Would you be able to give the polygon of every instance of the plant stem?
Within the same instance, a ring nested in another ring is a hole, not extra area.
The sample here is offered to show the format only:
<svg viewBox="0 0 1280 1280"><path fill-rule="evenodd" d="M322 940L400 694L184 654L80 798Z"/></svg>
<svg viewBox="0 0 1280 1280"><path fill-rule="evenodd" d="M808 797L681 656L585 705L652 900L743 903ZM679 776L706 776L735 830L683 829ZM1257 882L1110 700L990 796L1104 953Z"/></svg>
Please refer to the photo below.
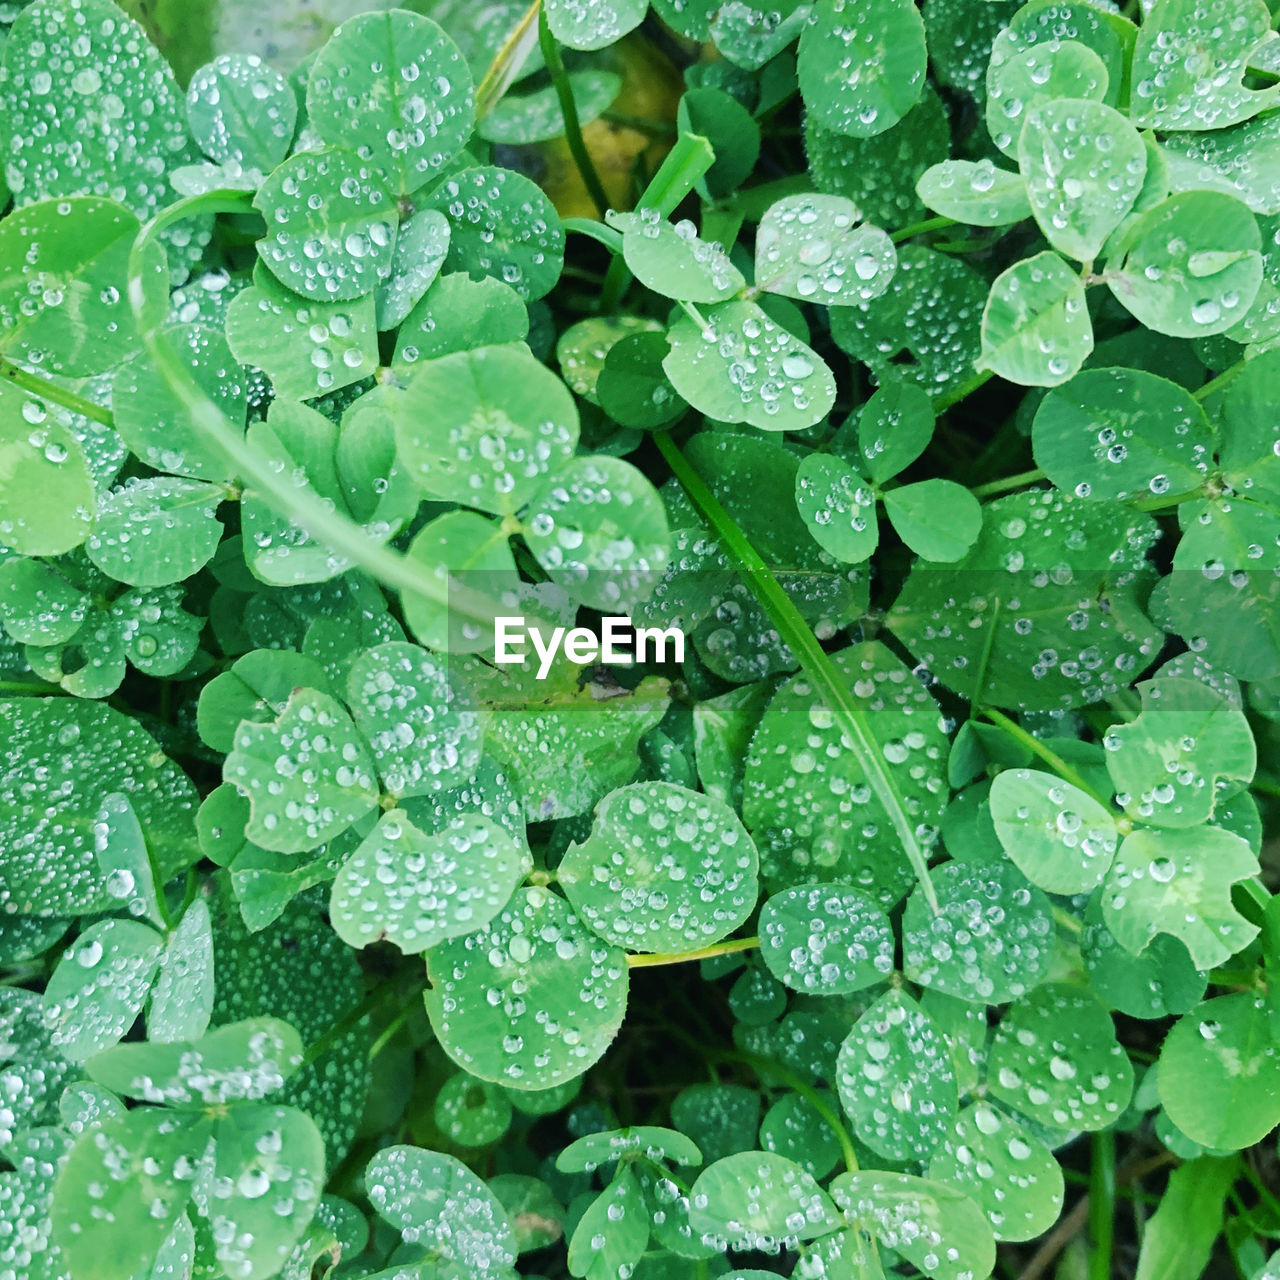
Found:
<svg viewBox="0 0 1280 1280"><path fill-rule="evenodd" d="M1048 479L1042 469L1034 468L1032 470L974 487L970 491L975 497L980 499L997 495L1021 488L1027 485Z"/></svg>
<svg viewBox="0 0 1280 1280"><path fill-rule="evenodd" d="M1112 1268L1116 1179L1115 1158L1115 1139L1113 1130L1103 1130L1093 1134L1088 1217L1089 1254L1088 1280L1111 1280Z"/></svg>
<svg viewBox="0 0 1280 1280"><path fill-rule="evenodd" d="M818 695L834 715L867 782L888 817L932 911L938 911L937 897L928 872L927 857L893 778L883 761L868 712L859 702L761 556L666 432L654 436L658 448L696 507L707 520L741 570L746 582L813 684Z"/></svg>
<svg viewBox="0 0 1280 1280"><path fill-rule="evenodd" d="M983 370L976 373L966 381L950 391L934 399L933 406L935 414L940 414L966 398L972 393L983 386L994 376L994 372L990 370Z"/></svg>
<svg viewBox="0 0 1280 1280"><path fill-rule="evenodd" d="M386 1047L412 1015L417 1006L417 1001L406 1001L404 1006L388 1024L371 1044L368 1054L370 1060L378 1056Z"/></svg>
<svg viewBox="0 0 1280 1280"><path fill-rule="evenodd" d="M716 1052L708 1055L717 1061L741 1063L750 1067L758 1074L767 1073L774 1076L785 1085L807 1100L816 1112L829 1126L837 1138L847 1170L851 1173L858 1172L860 1165L852 1141L840 1118L817 1090L788 1068L766 1057L748 1052L736 1051Z"/></svg>
<svg viewBox="0 0 1280 1280"><path fill-rule="evenodd" d="M562 58L559 44L551 32L547 21L546 12L541 10L538 17L538 41L557 96L565 126L565 139L572 157L589 195L602 219L610 206L610 201L583 138L578 113L571 86Z"/></svg>
<svg viewBox="0 0 1280 1280"><path fill-rule="evenodd" d="M1241 360L1226 369L1208 382L1192 393L1194 399L1201 402L1233 381L1244 369L1248 362L1247 360Z"/></svg>
<svg viewBox="0 0 1280 1280"><path fill-rule="evenodd" d="M957 225L959 221L943 216L938 216L909 225L891 234L889 239L896 244L919 235Z"/></svg>
<svg viewBox="0 0 1280 1280"><path fill-rule="evenodd" d="M1089 796L1109 812L1113 809L1110 801L1099 794L1077 770L1044 743L1003 713L993 708L980 708L978 714L1000 728L1053 769L1061 778Z"/></svg>
<svg viewBox="0 0 1280 1280"><path fill-rule="evenodd" d="M29 697L58 695L64 692L60 686L36 680L29 681L17 680L1 680L0 685L0 696L25 696Z"/></svg>
<svg viewBox="0 0 1280 1280"><path fill-rule="evenodd" d="M499 49L478 86L475 97L476 121L482 120L504 95L517 76L538 38L538 23L542 0L534 0Z"/></svg>
<svg viewBox="0 0 1280 1280"><path fill-rule="evenodd" d="M22 369L0 356L0 378L30 393L108 427L114 427L114 418L110 410L96 404L68 389L62 387L41 376Z"/></svg>
<svg viewBox="0 0 1280 1280"><path fill-rule="evenodd" d="M735 939L705 947L694 951L677 953L628 954L627 959L628 968L655 967L702 960L756 949L760 944L759 938L755 936L741 939Z"/></svg>
<svg viewBox="0 0 1280 1280"><path fill-rule="evenodd" d="M183 199L163 210L143 226L132 248L129 266L129 296L144 346L156 367L186 411L195 430L223 456L237 476L279 512L318 541L401 593L415 593L473 620L491 626L497 607L477 592L450 581L371 537L363 527L329 505L310 487L295 487L285 472L276 472L262 453L254 447L201 388L160 327L150 328L145 322L146 300L145 251L163 229L181 219L203 213L253 213L251 192L217 191Z"/></svg>

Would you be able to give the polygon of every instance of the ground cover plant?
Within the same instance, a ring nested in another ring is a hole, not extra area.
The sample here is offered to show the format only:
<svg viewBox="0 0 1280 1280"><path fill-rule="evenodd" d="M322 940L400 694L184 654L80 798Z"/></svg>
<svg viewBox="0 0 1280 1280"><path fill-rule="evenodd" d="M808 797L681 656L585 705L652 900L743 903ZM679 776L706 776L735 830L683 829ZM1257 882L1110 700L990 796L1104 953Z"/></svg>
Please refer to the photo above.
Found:
<svg viewBox="0 0 1280 1280"><path fill-rule="evenodd" d="M770 9L742 0L422 0L409 8L37 0L0 9L0 1280L378 1279L803 1280L1280 1277L1280 1010L1274 854L1280 725L1280 50L1265 1L782 0ZM501 663L498 618L552 632L628 617L656 641L642 661L601 660L574 641Z"/></svg>

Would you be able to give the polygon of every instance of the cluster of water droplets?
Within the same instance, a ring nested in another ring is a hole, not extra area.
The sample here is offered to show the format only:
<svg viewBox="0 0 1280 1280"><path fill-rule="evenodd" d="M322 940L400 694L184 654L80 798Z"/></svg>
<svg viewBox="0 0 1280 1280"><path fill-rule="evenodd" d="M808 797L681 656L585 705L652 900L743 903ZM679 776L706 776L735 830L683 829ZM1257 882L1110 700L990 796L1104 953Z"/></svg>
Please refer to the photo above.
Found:
<svg viewBox="0 0 1280 1280"><path fill-rule="evenodd" d="M1265 15L1249 5L1223 9L1205 0L1192 6L1178 6L1176 27L1165 26L1158 20L1143 25L1134 57L1133 82L1134 113L1145 123L1167 130L1207 131L1233 124L1274 103L1275 93L1245 89L1242 83L1252 56L1260 44L1273 38Z"/></svg>
<svg viewBox="0 0 1280 1280"><path fill-rule="evenodd" d="M377 827L344 864L334 884L330 910L335 929L347 942L361 946L384 936L411 955L450 938L473 932L493 917L505 903L530 862L507 833L480 815L456 815L440 831L425 835L407 817L395 810L383 816Z"/></svg>
<svg viewBox="0 0 1280 1280"><path fill-rule="evenodd" d="M348 825L353 817L367 810L378 795L372 758L348 716L330 695L307 689L295 691L278 720L266 726L245 722L236 733L235 746L224 765L224 778L249 796L261 834L258 841L268 847L281 843L287 848L312 848Z"/></svg>
<svg viewBox="0 0 1280 1280"><path fill-rule="evenodd" d="M539 885L519 890L503 910L481 930L431 949L427 957L433 986L428 995L428 1009L438 1037L455 1062L481 1078L522 1088L546 1088L578 1075L602 1055L623 1017L628 979L623 953L590 936L564 899Z"/></svg>
<svg viewBox="0 0 1280 1280"><path fill-rule="evenodd" d="M894 939L889 923L879 906L863 892L846 885L793 886L770 898L762 908L758 927L763 957L775 975L793 989L810 994L838 994L868 986L887 976L894 967Z"/></svg>
<svg viewBox="0 0 1280 1280"><path fill-rule="evenodd" d="M843 1044L837 1061L836 1082L841 1102L858 1138L876 1151L894 1160L924 1159L940 1143L951 1127L956 1105L955 1074L947 1044L927 1014L911 998L892 991L861 1015Z"/></svg>
<svg viewBox="0 0 1280 1280"><path fill-rule="evenodd" d="M771 206L761 221L756 244L756 286L809 301L845 304L878 296L888 288L897 261L892 242L881 229L861 224L861 214L854 202L837 196L811 195L785 198Z"/></svg>
<svg viewBox="0 0 1280 1280"><path fill-rule="evenodd" d="M941 908L932 913L919 892L912 896L903 925L904 969L915 982L967 1000L994 1003L1014 998L1030 990L1043 975L1051 959L1053 927L1048 901L1011 866L954 863L947 864L931 873Z"/></svg>
<svg viewBox="0 0 1280 1280"><path fill-rule="evenodd" d="M590 839L569 850L559 869L560 879L583 920L603 937L631 951L688 951L728 934L742 922L757 901L757 854L751 839L732 811L722 802L670 783L648 782L617 789L600 805Z"/></svg>
<svg viewBox="0 0 1280 1280"><path fill-rule="evenodd" d="M272 172L255 200L267 223L267 235L257 243L258 253L274 275L289 288L313 300L350 300L368 294L389 272L398 224L396 206L377 171L350 152L335 147L324 151L298 153Z"/></svg>

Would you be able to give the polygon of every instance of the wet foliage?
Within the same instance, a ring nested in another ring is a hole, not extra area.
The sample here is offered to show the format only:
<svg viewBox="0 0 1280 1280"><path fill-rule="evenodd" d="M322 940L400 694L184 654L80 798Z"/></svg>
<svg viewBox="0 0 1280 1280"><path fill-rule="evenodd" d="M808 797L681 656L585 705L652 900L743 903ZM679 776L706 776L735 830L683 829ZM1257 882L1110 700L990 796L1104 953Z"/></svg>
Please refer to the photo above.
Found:
<svg viewBox="0 0 1280 1280"><path fill-rule="evenodd" d="M781 0L521 0L159 6L84 0L0 2L0 1280L763 1280L984 1280L989 1276L1280 1277L1278 909L1272 891L1280 752L1280 48L1266 0Z"/></svg>

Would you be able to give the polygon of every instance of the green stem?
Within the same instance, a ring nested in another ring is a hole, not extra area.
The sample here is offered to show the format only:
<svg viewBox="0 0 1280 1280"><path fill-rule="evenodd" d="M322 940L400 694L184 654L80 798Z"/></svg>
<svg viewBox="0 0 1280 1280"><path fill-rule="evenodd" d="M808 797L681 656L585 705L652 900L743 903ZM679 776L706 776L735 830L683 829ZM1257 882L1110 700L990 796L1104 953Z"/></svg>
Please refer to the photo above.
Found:
<svg viewBox="0 0 1280 1280"><path fill-rule="evenodd" d="M627 963L629 968L655 967L697 961L756 949L761 945L758 937L753 936L748 938L736 939L712 945L690 952L676 953L628 954Z"/></svg>
<svg viewBox="0 0 1280 1280"><path fill-rule="evenodd" d="M770 1074L808 1101L818 1115L829 1125L836 1137L848 1172L854 1173L859 1170L860 1164L850 1136L839 1117L819 1092L788 1068L766 1057L743 1051L726 1051L709 1054L714 1060L725 1062L737 1062L750 1067L758 1074Z"/></svg>
<svg viewBox="0 0 1280 1280"><path fill-rule="evenodd" d="M933 406L935 414L940 414L966 398L972 393L980 388L994 377L994 372L990 370L984 370L976 373L966 381L952 390L934 399Z"/></svg>
<svg viewBox="0 0 1280 1280"><path fill-rule="evenodd" d="M1112 1269L1116 1180L1114 1131L1104 1130L1093 1134L1088 1219L1089 1251L1088 1280L1111 1280Z"/></svg>
<svg viewBox="0 0 1280 1280"><path fill-rule="evenodd" d="M414 999L405 1002L404 1006L388 1024L372 1043L369 1050L368 1056L370 1060L378 1056L386 1047L412 1015L418 1006L418 1001Z"/></svg>
<svg viewBox="0 0 1280 1280"><path fill-rule="evenodd" d="M977 713L997 726L1047 764L1064 780L1089 796L1109 812L1113 809L1110 801L1099 794L1077 770L1044 743L1003 713L992 708L983 707Z"/></svg>
<svg viewBox="0 0 1280 1280"><path fill-rule="evenodd" d="M364 528L329 505L311 488L294 486L285 471L277 472L204 392L161 328L146 324L146 258L148 247L167 226L198 213L252 213L252 192L217 191L183 199L163 210L143 226L132 248L129 266L129 297L145 348L162 377L186 410L193 428L224 457L233 472L281 514L318 541L388 585L404 593L417 594L473 620L491 625L496 614L495 605L478 593L436 575L428 567L398 553L370 536Z"/></svg>
<svg viewBox="0 0 1280 1280"><path fill-rule="evenodd" d="M974 497L981 499L998 495L1003 493L1022 488L1027 485L1047 480L1047 476L1041 468L1034 468L1032 470L974 487L971 491Z"/></svg>
<svg viewBox="0 0 1280 1280"><path fill-rule="evenodd" d="M614 254L622 253L623 240L622 233L597 220L578 217L571 217L563 220L563 226L566 233L573 232L587 236L595 240Z"/></svg>
<svg viewBox="0 0 1280 1280"><path fill-rule="evenodd" d="M352 1030L395 992L395 987L390 983L370 991L361 1002L341 1017L306 1050L303 1056L303 1067L312 1065L331 1049L337 1040Z"/></svg>
<svg viewBox="0 0 1280 1280"><path fill-rule="evenodd" d="M1192 393L1194 399L1201 402L1230 383L1243 371L1247 364L1248 360L1241 360L1226 369L1208 382Z"/></svg>
<svg viewBox="0 0 1280 1280"><path fill-rule="evenodd" d="M64 692L60 686L41 681L3 680L0 684L0 696L17 696L21 697L54 696Z"/></svg>
<svg viewBox="0 0 1280 1280"><path fill-rule="evenodd" d="M1135 509L1149 513L1174 508L1186 502L1196 500L1203 500L1206 496L1205 488L1200 486L1195 489L1171 496L1155 496L1134 500L1129 504Z"/></svg>
<svg viewBox="0 0 1280 1280"><path fill-rule="evenodd" d="M937 897L928 873L927 857L895 782L884 763L868 712L859 702L796 607L755 548L666 432L654 436L658 448L696 507L700 510L738 566L784 642L788 645L850 743L851 752L875 796L886 813L932 910L938 911Z"/></svg>
<svg viewBox="0 0 1280 1280"><path fill-rule="evenodd" d="M565 137L569 150L587 191L602 219L611 205L583 138L578 113L571 86L562 58L559 43L551 33L544 9L538 15L538 38L540 47L557 96L565 126Z"/></svg>
<svg viewBox="0 0 1280 1280"><path fill-rule="evenodd" d="M176 923L170 910L166 894L166 887L151 844L144 836L143 844L150 873L155 892L157 907L161 922L167 933L172 933Z"/></svg>
<svg viewBox="0 0 1280 1280"><path fill-rule="evenodd" d="M23 369L0 356L0 378L30 393L108 427L114 427L114 417L109 410L87 399L40 376Z"/></svg>
<svg viewBox="0 0 1280 1280"><path fill-rule="evenodd" d="M919 235L953 226L959 225L958 221L944 216L939 216L915 223L890 234L890 240L896 244Z"/></svg>

